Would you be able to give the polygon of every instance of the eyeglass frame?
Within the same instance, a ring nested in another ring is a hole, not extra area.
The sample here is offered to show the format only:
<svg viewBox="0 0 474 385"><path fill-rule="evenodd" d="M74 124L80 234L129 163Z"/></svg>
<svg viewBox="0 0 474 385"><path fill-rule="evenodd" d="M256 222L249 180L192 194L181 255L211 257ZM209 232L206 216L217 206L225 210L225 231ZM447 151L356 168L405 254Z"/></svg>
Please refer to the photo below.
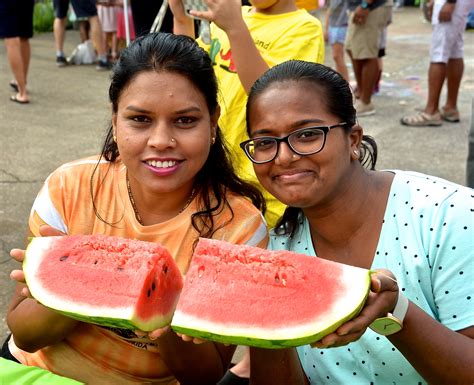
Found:
<svg viewBox="0 0 474 385"><path fill-rule="evenodd" d="M324 149L328 132L333 128L346 126L348 124L346 122L342 122L337 124L326 126L314 126L306 127L296 130L289 134L283 137L263 136L249 139L240 143L240 146L246 155L252 163L257 164L263 164L271 162L278 156L280 148L282 142L286 143L289 148L296 154L302 156L314 155L314 154L318 153ZM289 140L289 137L300 132L308 129L317 129L321 130L324 134L323 144L319 150L312 152L302 153L294 149ZM247 144L257 139L271 139L276 141L277 145L277 150L273 158L269 160L263 161L257 161L252 158L249 153L247 149Z"/></svg>

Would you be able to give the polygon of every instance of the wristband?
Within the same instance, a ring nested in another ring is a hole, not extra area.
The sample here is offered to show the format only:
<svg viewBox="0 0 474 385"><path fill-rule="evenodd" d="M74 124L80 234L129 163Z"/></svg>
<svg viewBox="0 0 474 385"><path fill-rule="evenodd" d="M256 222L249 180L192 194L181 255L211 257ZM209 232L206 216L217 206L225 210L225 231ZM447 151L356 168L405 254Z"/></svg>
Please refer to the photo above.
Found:
<svg viewBox="0 0 474 385"><path fill-rule="evenodd" d="M377 318L369 327L375 332L382 335L387 336L399 332L403 327L403 321L408 310L409 302L407 298L399 291L397 303L392 313L388 313L386 317Z"/></svg>

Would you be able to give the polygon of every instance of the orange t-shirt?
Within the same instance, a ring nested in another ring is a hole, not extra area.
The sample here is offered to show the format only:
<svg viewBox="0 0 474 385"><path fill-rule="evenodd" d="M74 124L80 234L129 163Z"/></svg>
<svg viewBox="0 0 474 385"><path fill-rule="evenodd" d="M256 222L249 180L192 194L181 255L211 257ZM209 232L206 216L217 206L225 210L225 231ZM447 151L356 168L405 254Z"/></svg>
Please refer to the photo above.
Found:
<svg viewBox="0 0 474 385"><path fill-rule="evenodd" d="M125 166L119 161L113 163L105 161L97 162L97 158L87 158L61 166L47 178L33 205L30 215L29 224L32 234L39 236L39 227L46 223L68 234L104 234L160 243L170 251L183 275L187 271L192 254L192 248L198 234L191 223L191 214L198 208L196 198L183 212L166 222L150 226L142 226L136 219L127 191ZM107 385L147 383L152 384L177 384L176 380L162 360L158 346L150 339L137 337L133 331L103 327L79 322L78 327L61 342L31 353L20 350L11 339L9 345L12 354L22 363L44 368L58 374L91 384ZM253 206L249 200L235 194L228 194L227 198L233 212L226 206L214 219L216 227L223 225L212 237L238 244L246 244L265 248L268 240L266 225L259 210ZM97 212L108 224L98 218L92 204L91 187ZM92 172L98 163L97 169L91 184Z"/></svg>

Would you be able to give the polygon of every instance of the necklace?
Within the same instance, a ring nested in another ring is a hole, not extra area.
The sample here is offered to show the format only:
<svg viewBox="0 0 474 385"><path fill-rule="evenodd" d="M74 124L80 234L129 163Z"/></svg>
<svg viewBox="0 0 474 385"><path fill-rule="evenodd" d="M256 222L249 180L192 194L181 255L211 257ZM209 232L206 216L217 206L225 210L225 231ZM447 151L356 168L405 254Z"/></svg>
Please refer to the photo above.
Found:
<svg viewBox="0 0 474 385"><path fill-rule="evenodd" d="M143 221L139 213L132 193L128 176L128 172L126 175L126 182L128 194L129 198L137 220L143 227L144 225ZM178 213L177 215L181 214L190 204L194 198L195 190L194 186L189 197L185 204Z"/></svg>

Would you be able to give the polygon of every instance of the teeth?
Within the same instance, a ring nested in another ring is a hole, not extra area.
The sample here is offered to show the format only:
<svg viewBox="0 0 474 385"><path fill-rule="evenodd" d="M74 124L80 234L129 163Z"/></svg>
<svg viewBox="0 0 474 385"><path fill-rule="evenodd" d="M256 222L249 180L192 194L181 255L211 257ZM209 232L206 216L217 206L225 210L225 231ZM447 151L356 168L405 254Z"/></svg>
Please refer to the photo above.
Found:
<svg viewBox="0 0 474 385"><path fill-rule="evenodd" d="M176 163L176 161L160 161L150 160L152 161L147 161L147 165L148 164L153 167L158 168L166 168L173 167Z"/></svg>

